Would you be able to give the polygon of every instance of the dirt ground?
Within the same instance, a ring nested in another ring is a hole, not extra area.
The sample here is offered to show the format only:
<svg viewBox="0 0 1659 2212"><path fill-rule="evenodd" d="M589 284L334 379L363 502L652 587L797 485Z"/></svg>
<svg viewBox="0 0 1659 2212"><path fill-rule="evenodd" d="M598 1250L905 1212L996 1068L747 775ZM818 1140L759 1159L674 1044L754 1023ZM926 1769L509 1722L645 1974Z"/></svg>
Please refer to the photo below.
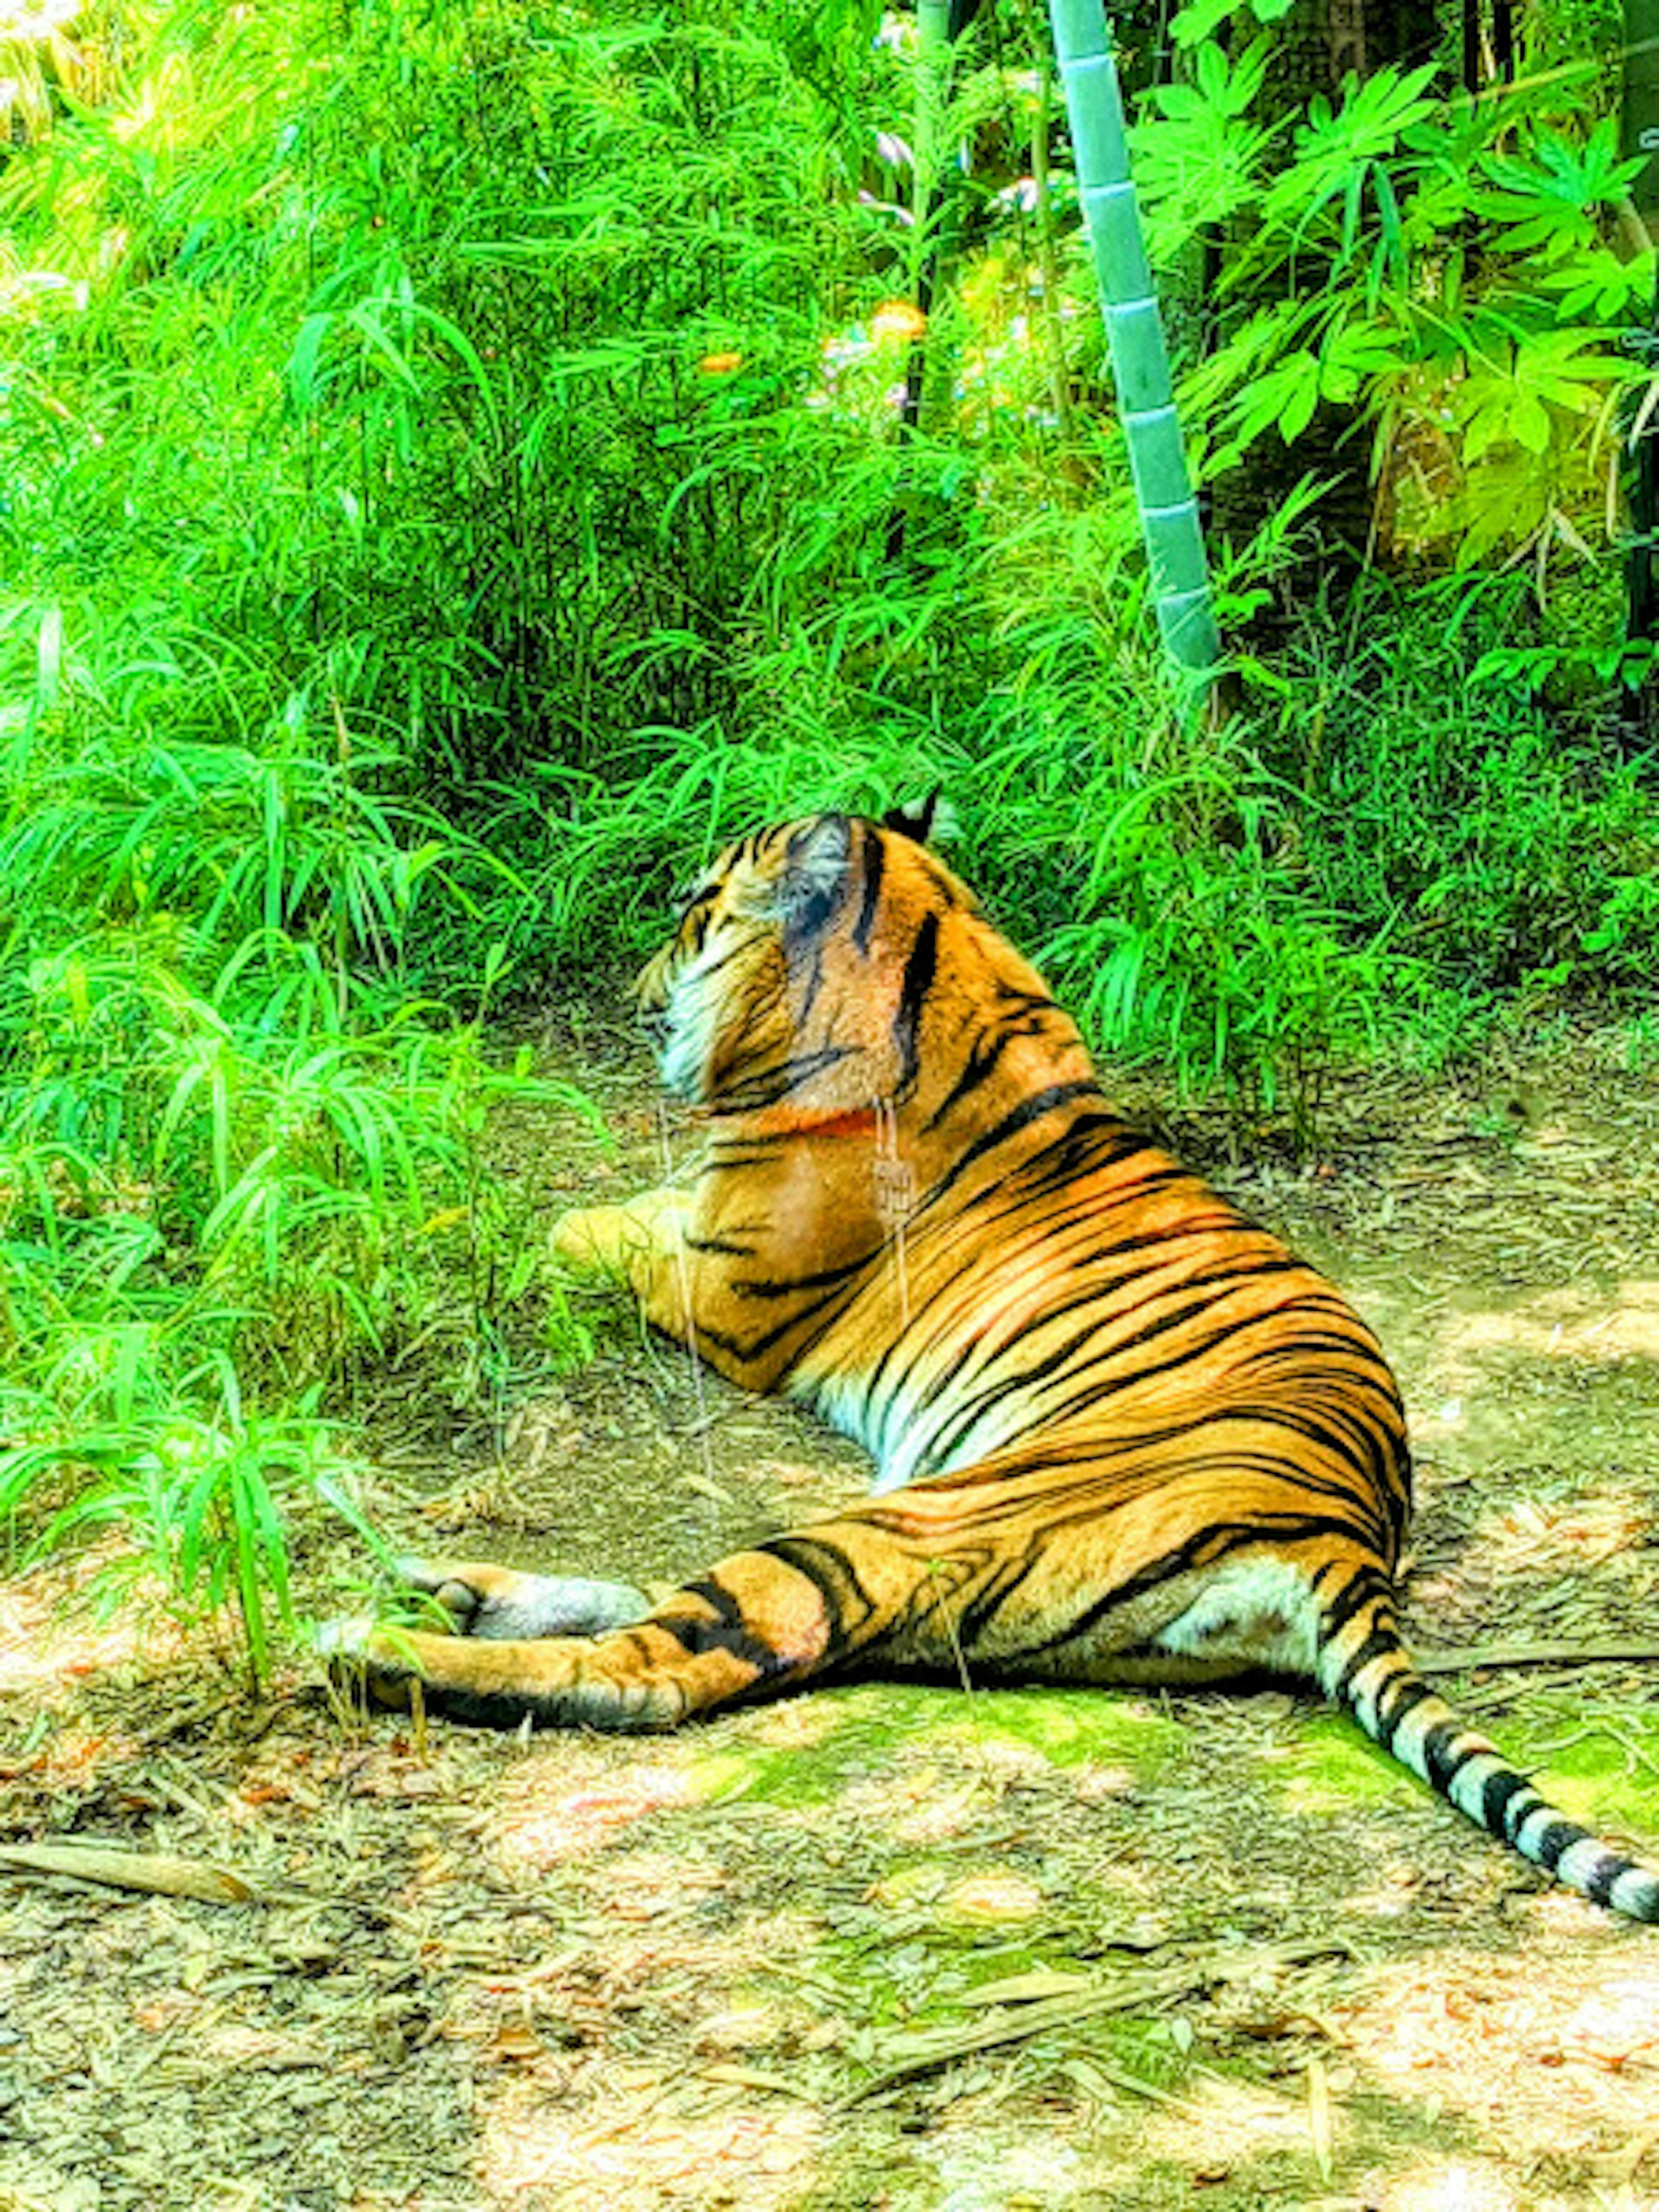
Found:
<svg viewBox="0 0 1659 2212"><path fill-rule="evenodd" d="M255 1902L216 1905L0 1867L0 2212L201 2206L459 2212L500 2206L986 2212L1276 2207L1451 2212L1659 2208L1659 1939L1550 1888L1404 1776L1315 1699L1279 1690L1175 1697L854 1686L731 1717L674 1739L503 1738L339 1711L304 1662L255 1705L204 1646L151 1621L65 1622L62 1569L0 1587L0 1840L102 1842L214 1862L253 1886ZM1343 1282L1389 1344L1404 1380L1422 1459L1411 1630L1425 1651L1530 1640L1562 1655L1528 1667L1462 1664L1451 1692L1576 1813L1659 1851L1659 1084L1615 1034L1594 1034L1463 1081L1370 1078L1344 1089L1308 1162L1272 1143L1233 1165L1219 1117L1181 1124L1182 1147ZM526 1383L496 1429L390 1425L364 1506L397 1544L663 1583L861 1481L860 1455L782 1407L738 1398L596 1297L580 1309L600 1340L586 1368ZM562 1116L503 1133L500 1172L541 1211L661 1174L644 1072L598 1038L580 1065L618 1137L613 1160ZM1650 1656L1587 1662L1583 1648L1612 1638Z"/></svg>

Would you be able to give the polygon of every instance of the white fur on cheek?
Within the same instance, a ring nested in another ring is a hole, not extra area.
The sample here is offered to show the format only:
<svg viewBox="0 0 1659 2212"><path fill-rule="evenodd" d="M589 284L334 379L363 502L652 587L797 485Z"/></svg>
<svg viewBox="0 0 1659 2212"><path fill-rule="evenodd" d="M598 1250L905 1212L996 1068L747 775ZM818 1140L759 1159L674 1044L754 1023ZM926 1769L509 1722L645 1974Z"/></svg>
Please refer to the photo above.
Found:
<svg viewBox="0 0 1659 2212"><path fill-rule="evenodd" d="M674 976L669 988L665 1010L666 1034L658 1058L663 1084L672 1096L697 1103L704 1095L705 1078L719 1024L721 994L717 987L710 988L709 971L724 962L732 948L718 931L712 933L696 958Z"/></svg>
<svg viewBox="0 0 1659 2212"><path fill-rule="evenodd" d="M694 1103L700 1097L704 1070L707 1065L709 1024L703 1018L694 993L687 993L680 981L671 990L667 1015L667 1033L659 1055L659 1072L665 1088L672 1096Z"/></svg>

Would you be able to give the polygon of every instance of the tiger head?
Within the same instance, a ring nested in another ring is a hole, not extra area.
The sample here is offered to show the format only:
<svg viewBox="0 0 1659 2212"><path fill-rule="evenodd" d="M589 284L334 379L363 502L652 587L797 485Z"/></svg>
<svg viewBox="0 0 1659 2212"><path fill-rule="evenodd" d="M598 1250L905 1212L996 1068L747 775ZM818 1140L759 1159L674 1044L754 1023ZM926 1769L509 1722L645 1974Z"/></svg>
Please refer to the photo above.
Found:
<svg viewBox="0 0 1659 2212"><path fill-rule="evenodd" d="M635 994L658 1046L664 1082L672 1093L720 1113L770 1109L809 1121L900 1097L915 1085L921 1024L950 965L944 956L980 915L974 897L921 842L933 816L890 816L881 823L831 811L769 827L731 843L681 900L676 932L636 979Z"/></svg>

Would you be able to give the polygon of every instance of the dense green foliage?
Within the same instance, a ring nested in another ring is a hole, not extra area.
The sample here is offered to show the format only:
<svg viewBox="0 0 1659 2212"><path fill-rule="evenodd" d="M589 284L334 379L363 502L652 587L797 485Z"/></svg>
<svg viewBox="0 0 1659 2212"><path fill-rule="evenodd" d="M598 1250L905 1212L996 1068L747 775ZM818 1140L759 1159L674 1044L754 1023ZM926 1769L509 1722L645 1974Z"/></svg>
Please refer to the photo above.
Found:
<svg viewBox="0 0 1659 2212"><path fill-rule="evenodd" d="M12 135L0 167L0 1498L145 1529L156 1561L203 1597L239 1594L258 1661L283 1582L282 1499L325 1488L349 1511L332 1426L378 1364L418 1340L453 1391L481 1390L501 1300L539 1297L550 1358L568 1354L571 1329L480 1161L490 1103L529 1085L486 1029L502 997L582 989L659 928L667 884L742 821L831 801L877 805L943 781L957 804L969 871L1066 987L1109 1053L1160 1055L1182 1083L1307 1111L1332 1056L1410 1036L1454 1042L1473 1014L1588 987L1649 1001L1659 935L1653 769L1619 719L1647 649L1621 639L1613 562L1620 413L1644 404L1640 361L1619 339L1652 295L1653 259L1628 234L1605 67L1539 46L1516 91L1450 100L1433 70L1382 71L1297 119L1263 114L1273 27L1208 5L1176 18L1174 61L1127 27L1140 173L1169 286L1194 453L1212 482L1343 408L1352 428L1332 469L1369 465L1376 488L1371 565L1326 598L1312 589L1322 484L1301 484L1248 544L1214 545L1224 628L1244 641L1245 712L1217 729L1172 690L1149 640L1136 529L1039 10L1002 0L973 29L949 84L918 61L912 23L866 4L538 9L368 0L351 9L54 0L0 15Z"/></svg>

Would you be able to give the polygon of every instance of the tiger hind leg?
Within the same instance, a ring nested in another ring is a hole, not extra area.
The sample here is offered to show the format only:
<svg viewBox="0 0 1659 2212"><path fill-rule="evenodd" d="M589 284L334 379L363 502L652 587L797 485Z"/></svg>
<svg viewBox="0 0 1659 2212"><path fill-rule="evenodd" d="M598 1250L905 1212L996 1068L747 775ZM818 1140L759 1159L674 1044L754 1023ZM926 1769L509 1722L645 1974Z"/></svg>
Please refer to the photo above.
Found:
<svg viewBox="0 0 1659 2212"><path fill-rule="evenodd" d="M738 1553L648 1612L636 1592L627 1625L615 1624L622 1585L584 1584L613 1608L609 1624L568 1601L568 1583L438 1561L421 1568L422 1586L454 1613L463 1633L447 1635L400 1628L346 1632L330 1638L331 1659L340 1672L362 1671L378 1701L398 1705L419 1700L425 1708L472 1724L510 1728L522 1723L622 1732L668 1729L710 1709L784 1689L823 1670L837 1644L823 1592L813 1579L764 1551ZM563 1629L547 1636L540 1624L563 1617Z"/></svg>
<svg viewBox="0 0 1659 2212"><path fill-rule="evenodd" d="M1116 1579L1109 1555L1082 1565L1042 1545L1021 1564L1016 1594L996 1553L963 1540L983 1500L963 1484L913 1486L902 1500L874 1500L728 1558L648 1611L610 1585L579 1584L438 1562L421 1571L420 1585L449 1606L461 1634L389 1629L334 1644L362 1664L382 1701L409 1703L416 1680L424 1705L471 1723L510 1728L522 1722L620 1731L668 1729L720 1706L786 1692L833 1671L922 1672L981 1680L1206 1680L1274 1663L1289 1589L1306 1591L1294 1571L1271 1573L1202 1570L1100 1607ZM1266 1650L1254 1619L1264 1598L1273 1602ZM605 1614L570 1591L605 1593ZM1222 1604L1202 1595L1237 1581Z"/></svg>

